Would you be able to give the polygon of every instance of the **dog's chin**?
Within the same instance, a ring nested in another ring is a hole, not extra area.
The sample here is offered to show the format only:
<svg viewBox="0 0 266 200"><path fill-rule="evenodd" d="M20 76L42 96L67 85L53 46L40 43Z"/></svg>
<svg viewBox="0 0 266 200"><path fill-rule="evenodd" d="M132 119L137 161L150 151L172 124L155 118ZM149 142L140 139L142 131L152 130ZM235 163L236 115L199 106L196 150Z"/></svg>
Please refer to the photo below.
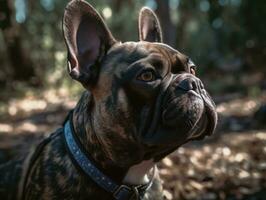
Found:
<svg viewBox="0 0 266 200"><path fill-rule="evenodd" d="M161 119L158 123L156 129L149 133L145 135L145 139L150 146L155 145L165 146L180 145L190 138L198 132L202 132L205 130L208 119L206 115L206 111L205 107L204 102L201 97L196 96L189 94L185 94L178 97L174 98L165 105L161 115Z"/></svg>
<svg viewBox="0 0 266 200"><path fill-rule="evenodd" d="M159 142L157 144L153 143L153 145L149 145L149 149L145 155L145 159L151 159L151 158L156 162L158 162L169 154L176 150L176 149L189 141L194 140L201 140L205 138L205 137L211 133L207 132L213 128L209 127L212 126L209 122L208 117L206 113L204 113L198 122L187 132L182 132L182 130L185 130L184 127L177 127L173 128L163 127L157 130L156 134L155 135L159 137L160 136L164 136L159 138L154 138L154 140Z"/></svg>

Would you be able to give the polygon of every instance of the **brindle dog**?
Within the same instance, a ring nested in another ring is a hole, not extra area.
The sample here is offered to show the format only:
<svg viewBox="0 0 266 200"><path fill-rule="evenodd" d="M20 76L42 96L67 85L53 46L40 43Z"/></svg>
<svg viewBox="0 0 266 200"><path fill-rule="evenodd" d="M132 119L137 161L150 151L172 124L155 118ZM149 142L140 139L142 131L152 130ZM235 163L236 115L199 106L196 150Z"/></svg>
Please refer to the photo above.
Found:
<svg viewBox="0 0 266 200"><path fill-rule="evenodd" d="M87 155L94 161L99 169L117 183L132 185L142 184L150 180L149 174L156 163L183 144L191 140L200 139L212 134L216 126L217 116L214 103L195 74L196 68L192 61L185 55L167 45L162 43L162 35L159 22L155 14L149 8L143 8L139 15L139 42L118 42L113 36L101 17L92 6L82 0L73 0L66 6L63 22L63 30L68 52L68 68L70 76L81 83L86 89L71 115L74 133ZM70 157L63 134L64 130L60 128L51 137L40 144L34 153L19 160L14 160L0 167L0 198L5 199L34 199L113 199L112 195L104 190L81 171ZM144 199L162 199L162 190L157 171L150 187L145 194Z"/></svg>

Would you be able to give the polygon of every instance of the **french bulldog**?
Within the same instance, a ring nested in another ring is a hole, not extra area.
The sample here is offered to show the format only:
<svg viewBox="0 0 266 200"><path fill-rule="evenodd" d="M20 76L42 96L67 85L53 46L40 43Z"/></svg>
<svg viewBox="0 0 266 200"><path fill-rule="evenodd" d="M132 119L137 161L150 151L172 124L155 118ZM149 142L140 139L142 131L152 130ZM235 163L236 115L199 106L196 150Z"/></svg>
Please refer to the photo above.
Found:
<svg viewBox="0 0 266 200"><path fill-rule="evenodd" d="M92 6L83 0L72 0L66 7L63 19L63 32L68 53L67 60L69 73L72 78L82 84L85 90L76 106L68 117L64 127L59 129L50 137L39 144L34 152L19 160L12 161L0 167L0 196L6 199L46 200L55 199L156 199L163 199L162 185L155 164L182 145L192 140L202 139L214 132L217 121L217 114L215 110L215 105L201 81L196 75L196 67L189 57L169 46L163 43L161 27L158 19L153 11L145 7L140 10L138 23L139 35L139 42L121 42L114 37L102 18ZM119 186L112 191L105 187L107 180L111 180L111 184L115 183Z"/></svg>

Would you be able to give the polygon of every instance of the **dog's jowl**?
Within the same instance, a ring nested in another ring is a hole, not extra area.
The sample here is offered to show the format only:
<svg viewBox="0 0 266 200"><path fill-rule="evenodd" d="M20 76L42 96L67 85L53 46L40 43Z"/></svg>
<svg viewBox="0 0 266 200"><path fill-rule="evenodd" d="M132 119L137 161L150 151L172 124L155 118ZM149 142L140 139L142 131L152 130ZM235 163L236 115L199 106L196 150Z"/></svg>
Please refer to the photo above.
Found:
<svg viewBox="0 0 266 200"><path fill-rule="evenodd" d="M139 42L121 42L115 39L103 20L93 7L82 0L73 0L66 7L63 20L63 31L68 53L67 65L70 76L82 84L85 90L76 106L67 118L62 127L38 145L33 153L19 160L15 160L0 166L0 197L4 199L46 200L51 199L115 199L119 200L136 199L163 199L162 187L158 174L156 163L176 149L191 140L202 139L207 135L211 135L215 129L217 118L213 101L206 91L201 81L195 74L196 68L192 61L185 55L163 43L160 25L156 15L149 8L143 8L139 15Z"/></svg>

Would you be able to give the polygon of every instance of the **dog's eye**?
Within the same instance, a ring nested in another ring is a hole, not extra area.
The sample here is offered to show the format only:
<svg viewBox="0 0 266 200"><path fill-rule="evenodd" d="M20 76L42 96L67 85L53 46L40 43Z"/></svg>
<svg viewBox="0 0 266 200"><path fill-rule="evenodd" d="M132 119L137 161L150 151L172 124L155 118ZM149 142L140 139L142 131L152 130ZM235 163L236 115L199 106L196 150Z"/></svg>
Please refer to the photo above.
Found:
<svg viewBox="0 0 266 200"><path fill-rule="evenodd" d="M189 68L191 74L195 75L196 73L196 67L192 60L189 58L187 58L187 64Z"/></svg>
<svg viewBox="0 0 266 200"><path fill-rule="evenodd" d="M155 79L155 75L153 71L149 70L143 72L136 78L139 80L147 82L154 81Z"/></svg>
<svg viewBox="0 0 266 200"><path fill-rule="evenodd" d="M190 73L194 75L196 74L196 66L190 66Z"/></svg>

